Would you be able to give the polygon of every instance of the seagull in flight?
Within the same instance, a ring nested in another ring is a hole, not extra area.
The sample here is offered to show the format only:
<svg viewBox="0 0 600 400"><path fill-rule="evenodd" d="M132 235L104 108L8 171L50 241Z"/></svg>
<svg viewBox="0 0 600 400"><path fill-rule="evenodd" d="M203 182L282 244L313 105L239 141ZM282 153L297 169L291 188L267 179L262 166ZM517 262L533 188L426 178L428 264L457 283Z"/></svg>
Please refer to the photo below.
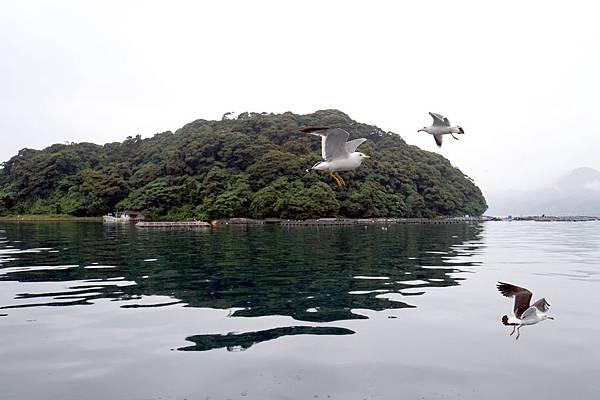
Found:
<svg viewBox="0 0 600 400"><path fill-rule="evenodd" d="M532 292L525 288L502 282L498 282L497 287L501 294L510 298L514 297L514 316L510 318L507 314L502 317L502 323L506 326L513 326L513 330L510 334L512 337L516 328L517 332L516 340L520 337L520 329L522 326L533 325L547 319L554 319L554 317L547 314L550 305L543 297L530 305L530 301L532 297Z"/></svg>
<svg viewBox="0 0 600 400"><path fill-rule="evenodd" d="M417 132L423 131L432 135L433 135L437 145L441 148L443 135L450 134L454 139L458 140L459 139L453 135L456 134L464 134L464 130L460 126L456 126L452 127L450 122L448 118L436 113L429 112L429 113L433 119L433 123L431 126L420 129Z"/></svg>
<svg viewBox="0 0 600 400"><path fill-rule="evenodd" d="M338 171L347 171L359 167L364 159L370 159L370 157L360 152L356 152L357 147L368 139L361 138L348 141L349 133L343 129L337 128L317 127L301 128L300 132L321 136L322 140L322 157L324 161L317 162L314 166L309 169L328 171L339 187L345 186L345 182L342 177L338 174Z"/></svg>

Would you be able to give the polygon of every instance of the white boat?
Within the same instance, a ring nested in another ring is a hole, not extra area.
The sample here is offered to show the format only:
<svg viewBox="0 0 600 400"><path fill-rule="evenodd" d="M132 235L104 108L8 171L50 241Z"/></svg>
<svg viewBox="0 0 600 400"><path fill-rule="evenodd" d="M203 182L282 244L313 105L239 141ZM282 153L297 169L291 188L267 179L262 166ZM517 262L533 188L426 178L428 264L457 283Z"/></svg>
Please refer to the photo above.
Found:
<svg viewBox="0 0 600 400"><path fill-rule="evenodd" d="M106 223L128 223L131 221L131 217L126 213L121 213L117 212L113 215L112 213L108 213L107 215L103 216L103 222Z"/></svg>

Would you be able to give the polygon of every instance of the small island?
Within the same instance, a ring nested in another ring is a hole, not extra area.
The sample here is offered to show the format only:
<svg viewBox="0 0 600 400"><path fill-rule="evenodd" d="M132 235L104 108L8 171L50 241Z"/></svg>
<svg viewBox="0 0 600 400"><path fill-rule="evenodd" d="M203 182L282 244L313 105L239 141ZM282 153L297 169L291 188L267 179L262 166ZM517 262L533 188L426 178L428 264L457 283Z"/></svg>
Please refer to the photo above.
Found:
<svg viewBox="0 0 600 400"><path fill-rule="evenodd" d="M0 216L28 215L49 216L97 217L118 209L129 209L142 211L148 220L210 220L240 217L259 219L274 218L297 220L329 217L352 218L428 218L460 216L480 216L488 208L483 195L473 181L442 156L407 144L398 134L386 132L375 126L357 122L339 110L323 110L307 115L292 114L243 113L232 119L226 114L221 121L196 120L176 131L159 133L149 138L128 137L125 141L100 145L89 143L55 144L43 150L24 149L1 166L0 173ZM335 126L350 131L351 138L364 137L369 139L360 149L373 157L354 172L343 173L349 184L339 189L328 175L305 170L320 159L320 141L312 136L300 133L299 129L307 126Z"/></svg>

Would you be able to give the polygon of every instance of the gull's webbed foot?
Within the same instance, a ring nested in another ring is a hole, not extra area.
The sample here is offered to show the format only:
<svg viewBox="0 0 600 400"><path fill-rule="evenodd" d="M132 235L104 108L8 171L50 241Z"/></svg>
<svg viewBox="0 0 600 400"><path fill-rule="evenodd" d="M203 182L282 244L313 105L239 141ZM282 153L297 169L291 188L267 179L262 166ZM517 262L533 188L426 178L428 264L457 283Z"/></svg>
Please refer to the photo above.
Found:
<svg viewBox="0 0 600 400"><path fill-rule="evenodd" d="M516 327L517 326L513 326L513 329L512 332L508 335L511 336L515 333Z"/></svg>
<svg viewBox="0 0 600 400"><path fill-rule="evenodd" d="M342 185L342 186L346 186L345 180L338 174L337 175L337 176L340 181Z"/></svg>
<svg viewBox="0 0 600 400"><path fill-rule="evenodd" d="M452 134L450 135L456 140L460 140Z"/></svg>
<svg viewBox="0 0 600 400"><path fill-rule="evenodd" d="M343 186L341 181L337 178L339 177L333 172L329 174L331 175L330 176L335 180L338 187L342 187Z"/></svg>

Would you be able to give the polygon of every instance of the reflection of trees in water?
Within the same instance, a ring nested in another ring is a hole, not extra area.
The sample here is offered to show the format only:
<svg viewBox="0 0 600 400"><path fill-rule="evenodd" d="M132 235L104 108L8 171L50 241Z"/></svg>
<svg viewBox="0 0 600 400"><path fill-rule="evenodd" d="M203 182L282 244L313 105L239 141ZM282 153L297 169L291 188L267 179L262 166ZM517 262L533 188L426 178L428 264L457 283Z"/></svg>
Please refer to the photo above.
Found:
<svg viewBox="0 0 600 400"><path fill-rule="evenodd" d="M84 304L95 298L110 298L133 301L131 307L140 296L160 295L172 297L192 307L235 308L234 316L288 315L298 320L323 322L364 317L350 311L355 308L376 310L410 307L405 303L378 297L384 293L402 293L403 289L436 287L457 285L460 278L450 276L448 272L457 272L461 267L479 264L472 258L482 247L478 241L482 229L480 225L455 224L447 225L396 225L385 231L376 226L320 229L287 229L272 226L244 228L224 227L206 231L145 231L130 227L109 227L96 224L6 224L4 228L9 241L22 240L16 246L27 247L51 247L59 253L40 252L12 255L17 259L0 264L0 278L27 282L78 281L67 290L62 292L20 294L20 298L39 298L42 305ZM35 265L64 265L77 264L81 267L57 270L15 271L3 274L2 269ZM116 278L137 283L129 286L117 286L106 279ZM93 262L117 267L106 269L84 269ZM149 258L158 258L157 262L143 262ZM21 307L17 299L10 307Z"/></svg>

